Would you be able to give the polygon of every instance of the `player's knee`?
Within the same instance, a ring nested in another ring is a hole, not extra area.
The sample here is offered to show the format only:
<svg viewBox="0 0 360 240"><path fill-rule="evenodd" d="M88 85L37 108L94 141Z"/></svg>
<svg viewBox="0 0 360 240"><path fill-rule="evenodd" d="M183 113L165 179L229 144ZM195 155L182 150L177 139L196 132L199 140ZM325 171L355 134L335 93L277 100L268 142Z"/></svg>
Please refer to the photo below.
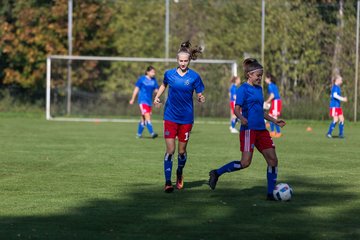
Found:
<svg viewBox="0 0 360 240"><path fill-rule="evenodd" d="M249 159L243 159L240 161L241 165L242 168L246 168L250 166L251 162L251 160Z"/></svg>
<svg viewBox="0 0 360 240"><path fill-rule="evenodd" d="M172 149L166 151L166 153L170 155L174 155L175 151L176 150L170 150Z"/></svg>
<svg viewBox="0 0 360 240"><path fill-rule="evenodd" d="M272 167L277 167L278 163L278 159L276 157L272 157L268 159L268 165Z"/></svg>
<svg viewBox="0 0 360 240"><path fill-rule="evenodd" d="M186 156L186 151L180 151L179 149L178 155L182 156Z"/></svg>

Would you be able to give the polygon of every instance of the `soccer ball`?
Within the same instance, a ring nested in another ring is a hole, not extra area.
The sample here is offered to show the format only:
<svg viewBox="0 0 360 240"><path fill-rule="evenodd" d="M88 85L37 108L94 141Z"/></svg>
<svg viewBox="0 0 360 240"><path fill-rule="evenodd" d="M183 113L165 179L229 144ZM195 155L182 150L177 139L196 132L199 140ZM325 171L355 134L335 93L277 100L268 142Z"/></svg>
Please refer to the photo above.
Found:
<svg viewBox="0 0 360 240"><path fill-rule="evenodd" d="M288 184L284 183L281 183L277 184L273 192L274 198L279 201L289 201L291 198L293 194L293 190L292 189Z"/></svg>

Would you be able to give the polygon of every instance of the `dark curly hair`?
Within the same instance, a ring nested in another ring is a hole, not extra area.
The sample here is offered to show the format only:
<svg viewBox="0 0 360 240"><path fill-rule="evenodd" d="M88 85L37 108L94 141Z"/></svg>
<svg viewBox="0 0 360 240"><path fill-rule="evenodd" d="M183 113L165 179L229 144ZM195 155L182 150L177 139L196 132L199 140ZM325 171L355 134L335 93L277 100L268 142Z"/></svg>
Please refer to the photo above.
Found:
<svg viewBox="0 0 360 240"><path fill-rule="evenodd" d="M180 47L178 51L178 56L181 53L185 53L189 54L191 60L196 60L198 56L198 54L201 54L202 52L202 48L197 46L195 48L191 48L191 44L189 40L188 41L181 43Z"/></svg>
<svg viewBox="0 0 360 240"><path fill-rule="evenodd" d="M154 67L150 65L150 66L147 67L145 71L145 75L147 75L147 73L153 70L155 70L155 68Z"/></svg>

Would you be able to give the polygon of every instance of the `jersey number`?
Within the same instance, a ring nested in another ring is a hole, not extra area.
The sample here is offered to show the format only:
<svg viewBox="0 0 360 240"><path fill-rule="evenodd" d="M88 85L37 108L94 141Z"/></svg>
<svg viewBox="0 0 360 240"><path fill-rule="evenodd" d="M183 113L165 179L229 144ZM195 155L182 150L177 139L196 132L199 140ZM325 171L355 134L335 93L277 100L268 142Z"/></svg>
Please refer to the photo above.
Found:
<svg viewBox="0 0 360 240"><path fill-rule="evenodd" d="M183 140L188 141L189 139L189 132L186 132L185 135L185 139Z"/></svg>

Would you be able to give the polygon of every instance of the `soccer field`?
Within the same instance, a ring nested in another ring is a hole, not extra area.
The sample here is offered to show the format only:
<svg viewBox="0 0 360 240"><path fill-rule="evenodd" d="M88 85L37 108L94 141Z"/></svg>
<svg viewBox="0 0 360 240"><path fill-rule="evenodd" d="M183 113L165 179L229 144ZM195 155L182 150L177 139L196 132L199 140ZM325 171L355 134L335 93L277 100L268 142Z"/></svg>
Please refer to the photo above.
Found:
<svg viewBox="0 0 360 240"><path fill-rule="evenodd" d="M188 161L184 171L185 189L167 195L163 191L163 157L165 149L161 122L154 123L154 129L162 135L156 140L149 138L135 139L137 123L82 123L46 121L42 118L2 114L0 118L1 149L0 154L0 239L193 239L334 239L360 239L360 169L359 165L360 135L360 124L345 122L345 139L327 139L325 135L329 121L323 122L288 121L288 125L283 129L284 137L275 140L279 163L278 181L288 183L295 189L292 202L266 202L266 163L259 153L255 153L252 165L248 169L222 176L214 192L207 185L208 171L240 157L238 135L229 133L228 124L195 124L188 148ZM314 129L310 132L305 131L308 126ZM175 170L178 164L174 161Z"/></svg>

